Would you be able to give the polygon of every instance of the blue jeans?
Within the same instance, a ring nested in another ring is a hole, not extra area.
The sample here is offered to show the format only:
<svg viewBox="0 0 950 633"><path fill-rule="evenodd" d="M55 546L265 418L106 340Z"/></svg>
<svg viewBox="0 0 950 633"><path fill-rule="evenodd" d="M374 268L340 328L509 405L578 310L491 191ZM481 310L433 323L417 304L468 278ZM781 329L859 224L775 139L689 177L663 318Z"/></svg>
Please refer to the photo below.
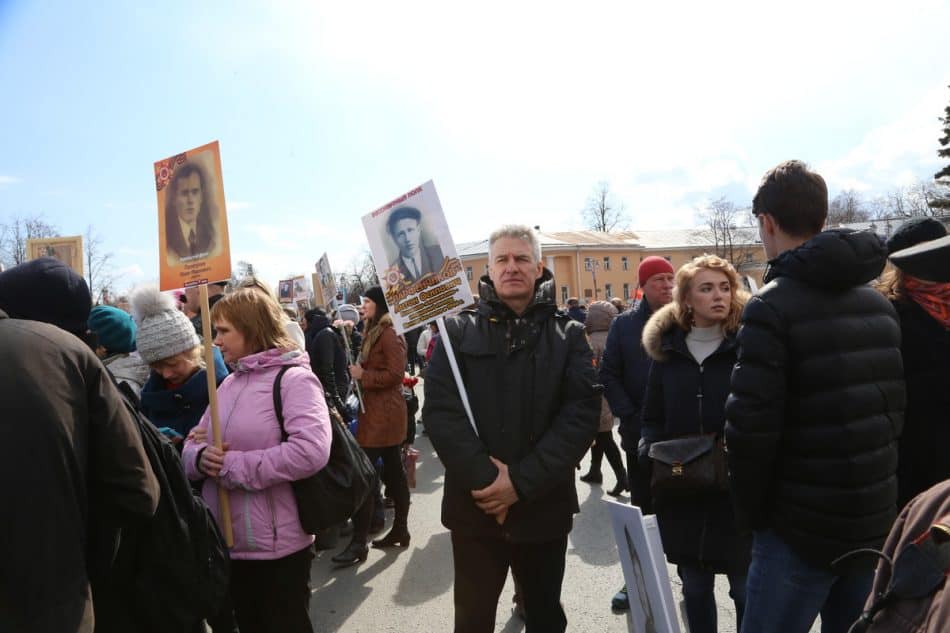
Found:
<svg viewBox="0 0 950 633"><path fill-rule="evenodd" d="M685 565L678 565L677 572L683 583L683 594L690 633L717 633L717 610L714 591L715 574L695 566ZM746 587L747 577L743 575L727 574L730 586L729 596L734 600L738 627L741 627L746 598Z"/></svg>
<svg viewBox="0 0 950 633"><path fill-rule="evenodd" d="M752 551L752 561L748 573L747 601L741 633L807 633L820 613L822 621L821 633L845 633L861 614L873 582L873 570L840 576L830 570L812 566L803 560L772 530L754 532Z"/></svg>

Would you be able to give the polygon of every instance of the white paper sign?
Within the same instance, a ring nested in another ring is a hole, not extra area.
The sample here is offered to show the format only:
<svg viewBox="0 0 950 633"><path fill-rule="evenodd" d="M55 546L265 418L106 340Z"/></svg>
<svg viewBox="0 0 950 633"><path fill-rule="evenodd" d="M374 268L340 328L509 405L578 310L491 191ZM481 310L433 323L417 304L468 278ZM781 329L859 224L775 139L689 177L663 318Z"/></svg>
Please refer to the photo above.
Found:
<svg viewBox="0 0 950 633"><path fill-rule="evenodd" d="M655 515L643 516L638 507L608 500L611 518L628 593L630 608L629 613L634 631L638 633L680 633L679 623L676 617L671 585Z"/></svg>
<svg viewBox="0 0 950 633"><path fill-rule="evenodd" d="M363 217L363 223L376 268L397 333L402 333L446 315L456 313L462 308L473 303L473 298L432 181L429 181Z"/></svg>

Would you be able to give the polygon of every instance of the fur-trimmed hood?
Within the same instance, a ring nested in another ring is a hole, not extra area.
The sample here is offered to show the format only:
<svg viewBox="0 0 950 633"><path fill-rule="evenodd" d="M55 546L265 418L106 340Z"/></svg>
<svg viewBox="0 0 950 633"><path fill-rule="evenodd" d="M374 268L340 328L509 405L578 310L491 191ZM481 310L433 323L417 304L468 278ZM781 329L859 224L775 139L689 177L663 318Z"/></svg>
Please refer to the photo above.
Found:
<svg viewBox="0 0 950 633"><path fill-rule="evenodd" d="M653 313L644 327L642 335L642 343L645 351L654 361L666 361L670 357L663 351L663 338L668 333L679 327L675 319L675 303L669 303Z"/></svg>

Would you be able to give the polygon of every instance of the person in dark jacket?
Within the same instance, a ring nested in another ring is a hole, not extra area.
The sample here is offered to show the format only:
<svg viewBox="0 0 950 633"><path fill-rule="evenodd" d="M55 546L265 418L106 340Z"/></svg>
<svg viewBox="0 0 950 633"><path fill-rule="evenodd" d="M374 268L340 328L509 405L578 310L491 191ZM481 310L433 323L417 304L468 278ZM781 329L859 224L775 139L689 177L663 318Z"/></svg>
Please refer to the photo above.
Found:
<svg viewBox="0 0 950 633"><path fill-rule="evenodd" d="M901 325L901 348L907 392L907 403L903 433L899 443L898 476L898 509L902 507L919 493L950 477L950 425L947 420L950 410L950 260L950 245L943 247L944 254L941 258L937 249L921 254L908 259L900 255L915 245L948 239L946 226L934 218L920 218L905 222L886 243L895 266L884 273L879 287L897 311Z"/></svg>
<svg viewBox="0 0 950 633"><path fill-rule="evenodd" d="M584 306L580 305L579 300L573 297L567 300L567 312L570 318L583 324L586 320L587 316L587 312Z"/></svg>
<svg viewBox="0 0 950 633"><path fill-rule="evenodd" d="M348 362L344 348L325 311L319 308L306 311L304 317L306 325L305 339L311 367L323 386L327 403L341 415L345 415L346 409L343 399L346 395L349 383Z"/></svg>
<svg viewBox="0 0 950 633"><path fill-rule="evenodd" d="M887 260L883 242L873 233L842 229L820 232L828 212L827 189L823 179L800 161L787 161L766 173L752 203L769 263L764 287L746 304L738 337L739 351L726 406L726 434L732 491L740 526L754 531L743 632L807 632L820 612L823 632L847 631L861 611L871 585L873 567L867 559L851 559L851 564L832 567L833 561L854 549L881 546L895 517L897 443L902 428L905 393L900 348L900 329L893 306L867 283L879 276Z"/></svg>
<svg viewBox="0 0 950 633"><path fill-rule="evenodd" d="M621 448L627 453L627 475L632 504L638 506L645 515L653 512L649 488L649 472L638 467L637 449L640 438L640 418L650 362L641 342L643 328L654 312L671 301L674 284L674 269L668 260L657 256L649 256L640 263L638 269L638 281L644 296L634 309L621 314L613 321L609 330L599 371L600 380L604 386L606 399L614 415L620 418L619 432L621 439ZM625 585L611 600L613 609L624 610L630 608Z"/></svg>
<svg viewBox="0 0 950 633"><path fill-rule="evenodd" d="M0 368L0 432L0 476L6 483L0 491L0 505L6 510L0 528L0 631L28 631L38 633L93 633L94 612L89 583L90 569L109 564L88 546L98 537L91 525L118 527L149 519L160 501L158 485L147 459L136 427L105 368L87 344L77 337L85 334L92 301L85 280L56 259L39 258L0 273L0 346L4 356Z"/></svg>
<svg viewBox="0 0 950 633"><path fill-rule="evenodd" d="M493 632L497 602L510 567L520 583L528 633L565 631L567 621L560 602L568 533L578 506L573 470L598 431L599 391L596 385L591 352L581 325L556 309L552 274L543 268L538 240L529 226L504 226L489 237L490 272L479 281L479 306L447 320L447 335L457 358L474 420L469 419L450 367L444 337L437 346L427 369L423 412L432 442L446 469L441 521L451 531L455 572L455 633Z"/></svg>
<svg viewBox="0 0 950 633"><path fill-rule="evenodd" d="M640 459L649 462L649 447L655 442L712 433L721 441L725 424L724 407L729 391L730 376L736 359L736 333L747 293L741 289L736 271L727 261L714 255L704 255L683 266L676 274L675 301L655 312L644 328L643 346L652 359L642 417ZM717 629L717 611L714 589L715 574L727 574L730 586L730 595L735 603L737 624L741 627L751 543L748 535L740 536L727 489L670 496L654 495L654 503L664 551L669 562L675 564L682 583L690 633L714 633Z"/></svg>

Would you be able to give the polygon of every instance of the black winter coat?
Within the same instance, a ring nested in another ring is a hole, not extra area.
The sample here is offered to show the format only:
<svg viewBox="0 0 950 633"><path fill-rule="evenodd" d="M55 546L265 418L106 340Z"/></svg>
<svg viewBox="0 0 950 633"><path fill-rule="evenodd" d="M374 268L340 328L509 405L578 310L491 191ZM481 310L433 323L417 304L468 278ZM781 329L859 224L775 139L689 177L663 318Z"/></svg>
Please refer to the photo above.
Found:
<svg viewBox="0 0 950 633"><path fill-rule="evenodd" d="M940 482L950 478L950 329L945 328L912 300L898 300L893 303L900 317L902 338L901 349L905 375L907 394L904 429L899 445L898 478L898 507L901 508L915 496Z"/></svg>
<svg viewBox="0 0 950 633"><path fill-rule="evenodd" d="M689 435L712 433L722 436L725 422L724 405L729 392L730 377L736 358L735 336L727 336L717 350L699 365L691 354L686 343L686 334L674 321L673 305L658 310L644 329L644 347L654 359L650 371L642 418L641 434L645 451L651 443ZM670 563L695 565L717 573L746 574L750 561L751 537L739 534L729 493L723 492L672 499L653 499L665 555Z"/></svg>
<svg viewBox="0 0 950 633"><path fill-rule="evenodd" d="M617 316L610 326L598 375L604 387L606 398L613 414L621 419L619 430L623 449L630 452L636 451L640 437L640 420L649 369L651 361L641 343L643 328L654 312L644 296L635 309Z"/></svg>
<svg viewBox="0 0 950 633"><path fill-rule="evenodd" d="M348 365L345 351L339 338L326 317L314 317L305 334L305 342L311 368L323 387L327 404L337 410L342 416L346 410L344 403L349 383Z"/></svg>
<svg viewBox="0 0 950 633"><path fill-rule="evenodd" d="M591 351L582 325L555 309L553 277L547 270L537 284L534 301L520 319L498 299L487 276L480 281L478 309L445 320L478 428L478 437L472 430L461 401L441 338L432 356L426 373L423 415L430 438L446 470L441 521L447 528L474 535L503 538L512 542L544 542L566 535L571 530L573 514L579 511L575 482L575 467L590 446L598 428L601 391L595 380ZM506 463L519 499L511 508L503 527L476 506L470 492L490 486L498 472L489 455Z"/></svg>
<svg viewBox="0 0 950 633"><path fill-rule="evenodd" d="M880 238L869 232L855 232L844 229L824 232L771 261L764 288L746 304L738 337L739 353L726 406L726 434L732 487L740 523L753 529L773 529L800 556L814 565L826 566L836 558L857 548L881 547L895 517L897 450L896 440L902 429L905 400L899 326L891 303L867 284L882 271L886 252Z"/></svg>

